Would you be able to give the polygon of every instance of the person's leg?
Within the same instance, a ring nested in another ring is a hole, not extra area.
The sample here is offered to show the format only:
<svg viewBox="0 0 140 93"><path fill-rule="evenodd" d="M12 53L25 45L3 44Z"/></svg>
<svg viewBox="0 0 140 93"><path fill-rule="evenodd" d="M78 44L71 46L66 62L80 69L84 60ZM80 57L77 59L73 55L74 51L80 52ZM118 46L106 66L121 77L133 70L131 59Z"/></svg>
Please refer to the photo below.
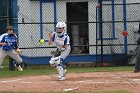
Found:
<svg viewBox="0 0 140 93"><path fill-rule="evenodd" d="M63 50L61 53L60 57L61 63L63 69L64 77L66 74L67 70L66 69L67 63L63 61L69 54L71 50L71 47L69 45L66 50L65 48L64 52Z"/></svg>
<svg viewBox="0 0 140 93"><path fill-rule="evenodd" d="M63 60L68 56L71 50L71 47L69 45L68 48L63 51L62 51L60 56L62 56L60 57L64 59Z"/></svg>
<svg viewBox="0 0 140 93"><path fill-rule="evenodd" d="M136 56L136 61L135 66L134 73L136 73L140 71L140 46L137 47L139 47L137 51L138 51L138 52Z"/></svg>
<svg viewBox="0 0 140 93"><path fill-rule="evenodd" d="M50 61L49 60L50 65L56 68L58 72L58 77L57 75L58 80L65 80L65 74L66 70L64 68L62 64L62 62L60 58L61 57L52 57Z"/></svg>
<svg viewBox="0 0 140 93"><path fill-rule="evenodd" d="M140 71L140 56L137 56L136 59L135 68L134 72L136 73Z"/></svg>
<svg viewBox="0 0 140 93"><path fill-rule="evenodd" d="M16 61L15 67L20 71L23 71L22 67L20 66L22 62L22 60L20 56L16 54L17 53L13 50L11 51L10 51L8 55Z"/></svg>
<svg viewBox="0 0 140 93"><path fill-rule="evenodd" d="M65 66L61 63L63 63L63 59L60 57L58 58L60 58L60 62L56 67L56 68L58 72L58 77L57 75L58 80L65 80L66 72L67 72L66 67L63 67Z"/></svg>
<svg viewBox="0 0 140 93"><path fill-rule="evenodd" d="M2 50L0 50L0 68L3 68L2 63L4 59L7 55L7 53Z"/></svg>

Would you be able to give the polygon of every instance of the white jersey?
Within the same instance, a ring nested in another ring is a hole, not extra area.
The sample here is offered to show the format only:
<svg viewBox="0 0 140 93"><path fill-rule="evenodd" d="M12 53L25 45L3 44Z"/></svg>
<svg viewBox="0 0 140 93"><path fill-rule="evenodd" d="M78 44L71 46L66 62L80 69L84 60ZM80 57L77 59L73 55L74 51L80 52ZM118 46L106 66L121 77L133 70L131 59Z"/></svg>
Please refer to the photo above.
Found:
<svg viewBox="0 0 140 93"><path fill-rule="evenodd" d="M2 39L5 35L8 35L8 33L3 33L5 34L0 35L0 43ZM1 49L3 47L1 46L0 46Z"/></svg>
<svg viewBox="0 0 140 93"><path fill-rule="evenodd" d="M70 43L70 39L67 33L65 33L61 36L58 36L56 32L53 32L52 35L52 41L55 42L57 48L64 50L65 51L62 51L60 56L64 59L68 56L71 50ZM65 45L67 45L67 48L65 49L61 49L64 48Z"/></svg>
<svg viewBox="0 0 140 93"><path fill-rule="evenodd" d="M58 36L56 32L53 32L52 35L52 41L55 42L57 48L62 48L66 45L70 45L70 39L67 33L63 33L65 34L61 36Z"/></svg>

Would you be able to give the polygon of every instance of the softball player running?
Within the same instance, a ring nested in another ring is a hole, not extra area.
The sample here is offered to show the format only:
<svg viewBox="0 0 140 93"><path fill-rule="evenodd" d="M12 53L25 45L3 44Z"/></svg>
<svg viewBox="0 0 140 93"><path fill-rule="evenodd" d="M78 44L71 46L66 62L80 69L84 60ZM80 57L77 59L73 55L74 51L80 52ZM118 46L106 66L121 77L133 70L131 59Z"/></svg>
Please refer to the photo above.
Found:
<svg viewBox="0 0 140 93"><path fill-rule="evenodd" d="M0 53L0 67L1 65L3 60L7 55L14 59L15 61L16 59L17 64L16 62L15 66L19 71L23 71L22 67L19 65L22 63L22 59L20 58L19 53L18 55L16 51L20 51L17 45L17 37L14 33L13 31L13 27L11 26L9 26L5 29L7 30L7 34L4 34L2 37L1 41L0 42L1 47L2 45L2 49Z"/></svg>
<svg viewBox="0 0 140 93"><path fill-rule="evenodd" d="M55 57L53 56L49 62L51 66L54 66L57 70L59 75L57 76L58 80L65 80L65 74L67 70L65 69L62 63L62 62L69 54L71 50L70 43L70 39L68 35L65 31L66 30L66 26L65 22L58 22L56 26L56 30L58 31L51 33L48 34L49 38L49 42L48 42L50 46L52 44L52 40L54 42L57 48L57 49L61 50L61 53L59 57Z"/></svg>

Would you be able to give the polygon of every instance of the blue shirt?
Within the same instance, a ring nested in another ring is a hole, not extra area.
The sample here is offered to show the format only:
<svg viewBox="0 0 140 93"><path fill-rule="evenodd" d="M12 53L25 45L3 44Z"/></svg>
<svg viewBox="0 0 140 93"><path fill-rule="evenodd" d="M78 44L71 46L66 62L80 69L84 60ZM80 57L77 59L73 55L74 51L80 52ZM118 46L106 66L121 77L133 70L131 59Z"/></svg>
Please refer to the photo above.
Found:
<svg viewBox="0 0 140 93"><path fill-rule="evenodd" d="M8 44L4 46L2 46L2 48L3 50L8 51L15 49L15 46L17 46L17 39L16 35L10 35L12 36L6 35L4 35L1 41L1 43L6 42Z"/></svg>
<svg viewBox="0 0 140 93"><path fill-rule="evenodd" d="M0 38L0 43L2 39L5 35L8 35L8 33L5 33L1 35ZM2 48L1 44L0 47L1 48Z"/></svg>

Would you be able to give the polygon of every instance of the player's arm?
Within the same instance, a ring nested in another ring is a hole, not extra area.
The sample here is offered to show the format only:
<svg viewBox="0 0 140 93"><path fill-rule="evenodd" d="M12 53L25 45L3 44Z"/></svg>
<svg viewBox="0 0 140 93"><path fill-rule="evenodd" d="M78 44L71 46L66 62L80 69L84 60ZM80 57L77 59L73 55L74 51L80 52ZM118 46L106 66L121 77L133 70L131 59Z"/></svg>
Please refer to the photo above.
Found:
<svg viewBox="0 0 140 93"><path fill-rule="evenodd" d="M70 39L68 35L64 42L64 46L62 46L66 49L70 48Z"/></svg>
<svg viewBox="0 0 140 93"><path fill-rule="evenodd" d="M20 49L18 47L18 42L17 35L15 33L14 36L16 40L15 45L14 43L14 48L16 49Z"/></svg>
<svg viewBox="0 0 140 93"><path fill-rule="evenodd" d="M17 51L21 51L18 46L18 40L16 34L14 34L14 35L16 39L15 46L14 46Z"/></svg>
<svg viewBox="0 0 140 93"><path fill-rule="evenodd" d="M51 45L52 45L52 41L53 43L55 39L55 36L56 32L51 33L53 32L49 32L48 35L49 39L48 44Z"/></svg>
<svg viewBox="0 0 140 93"><path fill-rule="evenodd" d="M14 46L15 49L19 49L18 48L17 42Z"/></svg>
<svg viewBox="0 0 140 93"><path fill-rule="evenodd" d="M19 49L17 43L16 43L14 47L16 52L18 53L16 54L21 54L22 51Z"/></svg>
<svg viewBox="0 0 140 93"><path fill-rule="evenodd" d="M19 49L18 44L18 40L16 34L14 34L14 35L16 39L16 41L14 47L15 51L17 55L20 55L22 51Z"/></svg>
<svg viewBox="0 0 140 93"><path fill-rule="evenodd" d="M2 43L0 43L0 46L4 46L8 44L5 42Z"/></svg>
<svg viewBox="0 0 140 93"><path fill-rule="evenodd" d="M52 33L50 31L48 34L49 39L48 44L48 45L52 45Z"/></svg>
<svg viewBox="0 0 140 93"><path fill-rule="evenodd" d="M63 51L60 56L62 59L65 59L69 54L71 50L70 44L70 40L68 35L66 39L65 39L63 48L65 48L61 51Z"/></svg>
<svg viewBox="0 0 140 93"><path fill-rule="evenodd" d="M4 46L7 45L7 44L4 39L4 37L2 37L0 42L0 46Z"/></svg>

